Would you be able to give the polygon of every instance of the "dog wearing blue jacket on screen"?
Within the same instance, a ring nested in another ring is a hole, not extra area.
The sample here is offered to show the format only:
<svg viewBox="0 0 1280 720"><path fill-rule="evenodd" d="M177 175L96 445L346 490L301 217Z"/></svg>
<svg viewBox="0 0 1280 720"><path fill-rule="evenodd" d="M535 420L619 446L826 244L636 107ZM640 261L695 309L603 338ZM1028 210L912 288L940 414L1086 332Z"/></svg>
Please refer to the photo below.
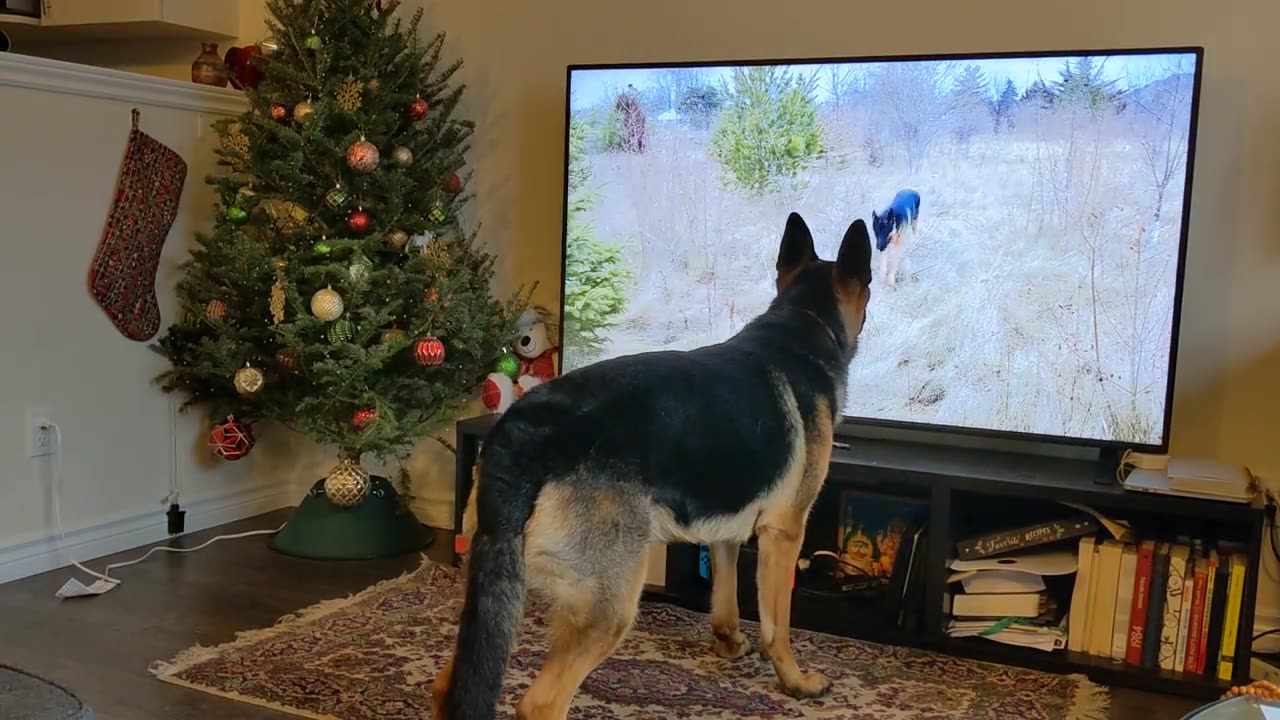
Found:
<svg viewBox="0 0 1280 720"><path fill-rule="evenodd" d="M916 236L921 204L921 196L917 191L910 189L899 190L885 209L872 212L872 228L875 236L877 249L880 254L880 270L881 282L888 288L896 287L897 274L904 254L908 231L912 239Z"/></svg>

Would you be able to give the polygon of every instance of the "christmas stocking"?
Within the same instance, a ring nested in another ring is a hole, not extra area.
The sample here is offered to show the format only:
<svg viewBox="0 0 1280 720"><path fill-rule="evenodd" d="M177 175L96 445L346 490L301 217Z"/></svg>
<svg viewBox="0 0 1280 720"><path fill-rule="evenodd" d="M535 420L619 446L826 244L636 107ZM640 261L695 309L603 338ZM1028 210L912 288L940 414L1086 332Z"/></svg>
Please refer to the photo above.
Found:
<svg viewBox="0 0 1280 720"><path fill-rule="evenodd" d="M179 155L138 128L139 112L134 109L132 126L112 206L109 212L103 237L90 271L89 279L90 291L121 333L134 341L144 341L153 337L160 329L160 315L155 288L155 283L161 251L167 235L175 219L187 172L187 165Z"/></svg>

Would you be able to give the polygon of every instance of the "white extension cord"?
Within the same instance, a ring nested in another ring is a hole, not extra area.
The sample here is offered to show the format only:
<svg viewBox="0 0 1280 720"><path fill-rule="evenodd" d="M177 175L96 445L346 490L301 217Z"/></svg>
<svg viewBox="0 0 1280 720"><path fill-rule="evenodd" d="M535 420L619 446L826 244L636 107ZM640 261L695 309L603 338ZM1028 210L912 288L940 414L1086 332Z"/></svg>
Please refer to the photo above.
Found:
<svg viewBox="0 0 1280 720"><path fill-rule="evenodd" d="M66 556L72 566L98 580L87 586L74 577L70 579L56 592L59 598L101 595L121 585L122 579L110 577L113 570L141 563L157 552L188 553L198 551L218 541L278 533L284 525L272 530L260 530L217 536L193 548L176 548L160 545L152 548L140 557L133 560L110 564L100 573L75 560L66 539L60 509L63 484L62 462L61 458L63 447L60 426L50 421L47 428L53 432L55 441L52 486L52 500L59 550ZM176 496L176 491L171 491L171 497Z"/></svg>

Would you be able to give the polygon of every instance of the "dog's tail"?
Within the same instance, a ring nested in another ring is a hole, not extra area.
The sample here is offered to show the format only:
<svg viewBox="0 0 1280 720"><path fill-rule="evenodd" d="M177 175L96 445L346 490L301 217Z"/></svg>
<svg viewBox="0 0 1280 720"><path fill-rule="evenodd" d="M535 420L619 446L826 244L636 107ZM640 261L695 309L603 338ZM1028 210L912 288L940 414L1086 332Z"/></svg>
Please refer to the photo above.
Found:
<svg viewBox="0 0 1280 720"><path fill-rule="evenodd" d="M471 542L468 561L469 567L464 607L461 616L455 656L449 674L443 717L449 720L493 720L505 670L522 619L525 601L524 528L532 512L537 493L508 482L493 472L496 463L486 462L477 487L479 525Z"/></svg>

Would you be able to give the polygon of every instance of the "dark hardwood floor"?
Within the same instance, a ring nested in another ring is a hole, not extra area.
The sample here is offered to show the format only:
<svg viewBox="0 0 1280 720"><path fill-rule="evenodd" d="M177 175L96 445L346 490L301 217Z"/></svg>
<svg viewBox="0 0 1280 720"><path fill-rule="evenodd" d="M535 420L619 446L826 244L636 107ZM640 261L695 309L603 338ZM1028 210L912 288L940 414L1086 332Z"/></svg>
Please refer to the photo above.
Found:
<svg viewBox="0 0 1280 720"><path fill-rule="evenodd" d="M268 626L281 616L324 599L344 596L417 566L417 555L384 561L333 563L289 558L268 550L265 536L224 541L192 555L158 554L141 564L118 571L123 585L101 597L60 601L53 595L69 576L68 571L57 571L0 586L0 662L20 667L62 683L82 696L101 720L208 720L212 719L281 720L291 716L162 683L146 672L151 661L166 659L195 644L214 645L232 640L236 631ZM1196 705L1183 699L1115 689L1112 698L1111 720L1176 720ZM279 526L289 513L281 511L182 538L179 545L191 547L215 535ZM442 536L427 554L439 558L447 557L450 543ZM94 568L139 555L136 550L91 563Z"/></svg>

